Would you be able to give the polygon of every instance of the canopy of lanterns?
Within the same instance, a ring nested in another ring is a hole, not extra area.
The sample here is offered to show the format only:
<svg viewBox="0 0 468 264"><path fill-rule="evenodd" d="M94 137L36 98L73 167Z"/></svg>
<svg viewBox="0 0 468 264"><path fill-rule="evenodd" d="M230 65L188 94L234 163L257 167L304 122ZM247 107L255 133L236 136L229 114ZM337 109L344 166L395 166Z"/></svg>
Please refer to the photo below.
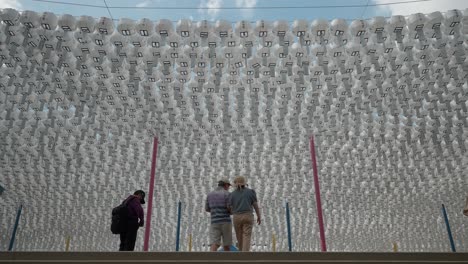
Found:
<svg viewBox="0 0 468 264"><path fill-rule="evenodd" d="M456 245L467 247L468 238L462 227L461 210L468 182L467 63L468 11L451 10L445 13L418 14L347 22L343 19L306 21L208 22L122 19L115 24L111 19L3 9L0 14L0 183L7 188L0 202L0 245L7 245L17 206L23 202L24 210L17 237L16 250L64 250L67 235L71 237L71 250L117 250L118 238L110 233L110 211L136 189L148 189L153 138L157 137L159 143L150 250L171 251L175 248L177 202L183 202L181 249L187 249L187 237L192 233L194 250L208 250L209 217L203 210L205 194L214 188L218 179L243 175L257 192L265 223L254 228L254 251L271 251L272 234L276 234L278 251L287 249L284 201L291 205L292 233L295 251L319 251L319 242L309 143L310 136L315 137L328 249L332 251L391 251L394 241L402 251L449 251L447 236L440 210L441 203L445 203L449 211ZM143 234L141 230L137 247L141 247Z"/></svg>

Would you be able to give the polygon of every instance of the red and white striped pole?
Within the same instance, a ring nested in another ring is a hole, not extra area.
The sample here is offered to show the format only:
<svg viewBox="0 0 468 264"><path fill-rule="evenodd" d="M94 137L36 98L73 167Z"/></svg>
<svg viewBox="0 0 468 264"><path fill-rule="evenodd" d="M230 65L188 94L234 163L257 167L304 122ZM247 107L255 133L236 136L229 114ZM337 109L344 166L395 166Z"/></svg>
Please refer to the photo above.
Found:
<svg viewBox="0 0 468 264"><path fill-rule="evenodd" d="M314 138L315 137L311 136L310 141L310 149L312 162L314 181L314 186L316 199L319 228L320 234L321 250L323 252L327 252L326 245L324 228L323 215L321 203L320 188L319 183L316 156Z"/></svg>
<svg viewBox="0 0 468 264"><path fill-rule="evenodd" d="M148 198L147 210L147 214L145 226L144 246L143 250L148 252L149 245L149 241L151 225L152 206L154 189L154 183L156 167L157 154L158 142L158 138L154 136L153 146L152 161L150 178L150 182Z"/></svg>

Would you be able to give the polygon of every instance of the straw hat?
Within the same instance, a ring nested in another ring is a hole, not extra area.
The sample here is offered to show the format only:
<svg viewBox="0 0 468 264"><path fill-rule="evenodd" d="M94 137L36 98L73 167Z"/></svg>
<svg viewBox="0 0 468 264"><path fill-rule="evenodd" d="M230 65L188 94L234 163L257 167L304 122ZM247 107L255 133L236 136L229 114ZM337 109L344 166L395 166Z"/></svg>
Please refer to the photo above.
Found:
<svg viewBox="0 0 468 264"><path fill-rule="evenodd" d="M246 181L245 177L241 176L237 176L234 180L234 185L237 186L243 186L247 185L246 182Z"/></svg>

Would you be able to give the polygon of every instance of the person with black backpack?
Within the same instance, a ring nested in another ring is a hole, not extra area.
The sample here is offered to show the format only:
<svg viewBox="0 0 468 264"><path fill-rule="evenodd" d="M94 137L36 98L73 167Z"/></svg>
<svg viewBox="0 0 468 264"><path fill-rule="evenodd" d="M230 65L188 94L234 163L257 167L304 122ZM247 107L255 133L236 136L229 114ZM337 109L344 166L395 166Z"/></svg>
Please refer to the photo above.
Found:
<svg viewBox="0 0 468 264"><path fill-rule="evenodd" d="M144 225L144 216L143 209L141 204L145 204L145 192L141 190L137 190L134 194L130 196L122 202L122 204L114 208L112 212L112 220L111 229L112 233L116 234L120 234L120 244L119 251L132 251L134 250L137 234L138 229Z"/></svg>

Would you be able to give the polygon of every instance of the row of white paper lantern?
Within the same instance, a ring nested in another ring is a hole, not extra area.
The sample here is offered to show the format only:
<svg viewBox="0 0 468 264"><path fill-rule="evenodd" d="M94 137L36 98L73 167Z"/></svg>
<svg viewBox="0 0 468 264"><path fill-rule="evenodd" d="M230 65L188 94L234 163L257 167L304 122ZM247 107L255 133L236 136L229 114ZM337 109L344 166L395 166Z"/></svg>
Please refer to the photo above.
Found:
<svg viewBox="0 0 468 264"><path fill-rule="evenodd" d="M213 150L208 150L202 154L200 153L203 158L200 162L200 160L190 163L185 164L184 166L194 170L199 162L206 163L209 161L208 153L215 151ZM143 166L148 165L144 162L147 161L147 157L139 155L135 155L139 162L131 164L127 162L124 162L125 166L121 168L128 170L132 166L138 165L139 166ZM415 152L428 152L433 154L431 155L437 155L431 141L429 141L429 145L424 148L420 145L413 145L413 148L416 148ZM237 149L229 148L224 150L225 153L227 153L227 160L235 160L239 155L239 151ZM445 145L442 141L443 152L443 156L450 156L455 157L462 158L463 156L460 150L456 148L457 152L446 152ZM77 171L81 165L75 161L70 164L71 168L72 172ZM325 161L323 164L324 168L330 169L337 164L334 160L332 163ZM24 156L27 148L20 146L15 154ZM307 160L302 160L302 167L301 171L303 172L307 170L308 164ZM91 164L89 159L85 158L83 161L86 167L90 167ZM51 156L51 152L46 151L43 155L46 160ZM177 161L177 155L173 151L169 158ZM392 153L385 149L387 149L386 145L382 146L383 153L385 153L388 155ZM226 163L225 165L229 168L233 168L236 166L235 163ZM28 154L36 157L40 157L38 152L33 151ZM285 157L281 150L278 154L283 154L283 161L288 162L286 161L290 158L286 155ZM130 150L121 150L124 152L128 153L128 155L133 156L131 148ZM82 149L78 154L80 156L87 154L87 152ZM324 152L324 155L328 155L328 157L333 157L333 151L329 151L328 154ZM96 150L96 151L90 153L91 156L99 155L100 152ZM267 148L266 148L264 153L276 154ZM259 163L265 168L269 168L268 163ZM369 158L376 158L374 150L374 155L365 155ZM256 169L255 164L251 162L250 167L252 169ZM56 164L60 167L62 162L66 163L66 159ZM400 152L399 148L394 148L393 151ZM466 163L466 159L460 160L458 161L461 162ZM142 149L134 153L139 153L145 149ZM410 165L409 168L412 169L415 165ZM6 155L9 155L14 153L7 152ZM64 170L57 166L57 170ZM370 165L372 163L367 163L366 167ZM391 141L388 143L392 144L395 142ZM459 144L454 143L454 147ZM219 148L216 152L220 152ZM462 164L458 163L458 167ZM360 149L360 151L365 150L365 149ZM243 154L241 149L240 154ZM219 159L223 156L218 156ZM325 140L324 143L328 143ZM76 169L72 168L76 166ZM165 150L164 148L161 150ZM59 157L62 155L58 155ZM455 164L452 166L456 166ZM165 165L162 166L165 167Z"/></svg>
<svg viewBox="0 0 468 264"><path fill-rule="evenodd" d="M359 119L357 123L348 116L337 122L335 114L331 115L328 121L321 116L316 116L310 119L306 117L302 119L301 127L308 128L312 124L318 122L323 125L335 126L339 124L347 125L351 128L358 126L366 128L374 128L376 133L390 133L387 137L391 137L391 133L400 130L400 126L406 126L415 137L425 130L429 132L437 129L440 124L445 126L448 125L447 132L461 132L457 127L463 127L466 122L466 113L463 108L453 107L457 111L449 115L443 114L438 111L446 111L441 108L446 104L438 103L440 110L429 109L429 112L423 108L421 112L426 111L426 113L420 113L421 117L408 119L414 112L406 112L396 111L401 116L397 118L387 114L377 118L376 112L370 112L361 114L357 113ZM39 123L37 130L40 133L45 132L46 126L53 125L47 121L26 121L27 116L20 118L10 115L10 121L3 120L3 132L9 129L20 130L27 128L26 133L33 133ZM56 117L55 132L72 133L76 135L82 135L88 128L84 123L80 125L79 120L64 118L63 116ZM272 122L290 122L295 120L288 114L283 115L275 110L270 117L260 115L257 123L260 128L265 127L269 117L272 118ZM106 123L106 120L99 118L97 122L103 122L100 124L96 122L93 128L101 130L105 125L107 129L117 129L119 126L127 124L124 120L119 120L115 119L112 123ZM253 119L237 118L230 121L242 120L246 126L251 120L255 121L254 116ZM96 131L89 135L94 140L96 136ZM167 115L163 120L165 122L170 122ZM166 128L170 129L172 127L169 123ZM189 121L196 125L198 121ZM456 106L456 102L452 101L450 103ZM345 135L342 132L336 131L341 135ZM340 123L333 125L332 121ZM271 128L278 132L278 128ZM350 136L354 132L347 132ZM218 124L223 127L223 122ZM394 123L399 121L401 125ZM319 114L326 114L319 111ZM156 121L162 119L153 119ZM30 116L35 117L32 113ZM9 115L6 112L5 116Z"/></svg>
<svg viewBox="0 0 468 264"><path fill-rule="evenodd" d="M267 53L263 52L261 48L259 51L260 54L269 54L271 53L269 49L265 47L265 48L262 49L266 49ZM78 53L76 55L81 58L86 53L82 53L82 50L78 49ZM381 45L375 45L375 43L372 47L374 48L370 48L370 44L366 46L371 50L378 48ZM97 53L96 56L98 56L94 59L99 59L104 58L102 54ZM177 54L177 50L175 49L168 49L167 51ZM457 40L454 41L456 42L451 45L460 47L461 44L458 44L461 42L457 42L455 41L459 41ZM411 41L408 41L408 48L413 48L414 44L411 44ZM16 50L15 46L20 46L18 42L17 45L11 45L11 48L12 47ZM322 51L318 51L321 49L319 45L316 49L318 49L317 52L324 52ZM282 49L277 49L278 51L278 55L282 54L279 51ZM55 56L55 60L58 60L59 56ZM442 48L446 45L440 45L439 48ZM296 46L296 49L300 49L300 47ZM85 48L85 49L89 51L89 48ZM341 49L338 47L334 48L337 49ZM300 52L301 55L305 52ZM299 54L297 51L295 55ZM184 63L188 63L185 60ZM463 43L463 39L462 42L460 43ZM406 46L405 49L407 49ZM168 55L165 56L168 57ZM173 57L172 54L171 57Z"/></svg>
<svg viewBox="0 0 468 264"><path fill-rule="evenodd" d="M74 54L69 53L53 52L42 56L37 52L33 55L26 49L16 48L14 53L5 49L2 54L4 57L13 56L17 64L27 68L28 63L41 69L40 62L45 62L48 66L53 65L71 67L88 63L101 71L108 70L106 60L112 63L111 69L121 68L125 61L125 68L134 71L140 65L144 64L149 65L142 67L148 70L157 65L160 61L166 72L174 62L183 69L189 67L193 68L197 66L203 68L208 64L223 71L224 65L235 65L231 68L245 67L245 60L250 59L251 65L263 64L274 59L282 61L287 66L296 63L302 66L302 61L310 63L312 55L314 60L319 59L337 61L346 60L345 53L357 57L365 55L374 58L384 55L390 57L409 57L421 58L428 61L434 54L434 58L452 54L458 57L464 55L463 42L446 39L444 43L439 41L436 46L429 42L421 49L414 49L415 42L410 39L400 47L391 42L385 45L367 43L365 47L350 43L341 47L332 47L314 46L309 49L303 49L296 43L291 46L289 55L284 53L282 46L275 45L271 48L265 47L259 48L250 56L246 56L245 51L235 48L227 48L216 50L211 54L209 50L205 49L198 50L166 48L156 52L149 49L144 49L138 54L120 51L118 54L114 54L114 50L100 51L92 47L77 49ZM426 51L431 48L438 53L432 54ZM15 66L7 61L10 68ZM16 47L11 42L11 47Z"/></svg>
<svg viewBox="0 0 468 264"><path fill-rule="evenodd" d="M361 97L364 95L368 96L369 92L373 95L377 90L380 96L396 90L397 94L402 93L407 97L409 92L412 97L419 96L425 96L425 93L419 95L420 91L428 93L430 100L438 98L452 100L457 94L460 100L466 97L464 91L460 90L464 83L462 78L444 81L434 79L430 78L423 81L417 79L413 80L386 81L379 80L367 82L358 81L351 85L344 78L342 82L333 82L332 79L324 81L325 86L319 82L305 82L299 85L290 83L281 84L276 88L278 84L272 83L265 83L255 82L246 86L241 85L232 90L231 100L235 100L236 93L240 95L244 94L243 90L250 91L244 99L250 102L250 96L255 96L257 91L265 90L270 94L274 94L274 99L279 100L278 95L289 97L287 89L296 89L307 90L314 87L314 91L310 91L305 93L309 101L314 99L310 95L338 97L338 91L341 98L356 96ZM174 98L177 96L184 100L197 100L214 99L219 101L222 94L210 92L210 90L200 89L203 85L192 83L183 89L183 93L170 91L157 91L163 89L172 88L181 89L175 85L158 83L151 86L130 92L125 89L119 88L114 91L101 91L93 95L87 91L83 94L73 94L66 91L47 89L37 95L25 93L20 93L11 88L4 90L0 96L4 99L4 105L20 104L22 107L25 103L32 104L36 110L41 110L40 106L47 102L50 104L54 98L58 106L67 107L68 104L62 102L70 100L76 106L81 108L79 104L83 100L91 102L104 99L102 95L107 95L106 101L114 103L123 100L131 100L125 103L149 104L152 99L163 100L167 100L173 104L181 100ZM290 95L296 96L303 91L297 91ZM229 87L226 83L219 90ZM152 87L151 93L145 89ZM373 89L367 88L373 86L379 89ZM420 86L427 82L427 87ZM460 75L464 76L464 72L460 71ZM265 100L263 96L257 100ZM272 93L277 90L280 92ZM319 89L323 87L327 89ZM399 87L399 91L395 89ZM443 97L438 96L439 93ZM157 101L155 105L158 106ZM208 98L204 97L212 96Z"/></svg>
<svg viewBox="0 0 468 264"><path fill-rule="evenodd" d="M450 10L443 15L439 12L434 12L428 15L418 13L411 15L406 19L402 16L394 16L387 20L382 17L375 17L368 22L364 20L355 20L348 26L344 19L335 19L330 23L325 20L315 20L310 24L305 20L296 20L290 28L288 21L277 21L272 24L265 21L258 21L254 27L247 21L238 21L233 31L231 23L221 20L212 25L207 21L201 21L195 24L188 20L180 20L177 24L175 30L171 21L164 19L157 21L156 25L148 19L143 19L137 22L130 19L121 19L117 26L117 31L124 36L140 35L147 38L155 33L164 37L170 35L174 30L181 38L188 38L194 35L201 38L206 38L213 33L221 37L226 37L235 30L236 35L241 38L249 38L250 36L267 37L270 32L281 39L288 31L299 37L303 37L310 31L314 37L319 36L323 37L329 34L338 38L346 34L348 29L353 36L360 37L367 30L381 36L386 31L396 35L407 30L414 35L419 35L426 30L438 30L440 26L446 29L447 33L451 35L462 25L468 24L468 15L458 10ZM84 33L90 33L97 32L104 35L112 34L114 30L114 23L108 18L103 17L98 21L88 16L81 16L78 20L70 15L63 15L59 17L49 12L45 12L40 15L33 11L25 11L20 14L16 10L7 8L1 11L0 18L8 28L21 25L31 29L42 27L46 32L60 28L65 31L74 31L75 29Z"/></svg>
<svg viewBox="0 0 468 264"><path fill-rule="evenodd" d="M400 125L396 125L394 121L405 122L402 124L409 128L413 136L417 136L422 132L430 132L438 128L439 124L445 125L450 124L446 129L448 133L459 132L461 131L457 128L465 126L467 113L462 110L462 107L456 108L457 105L455 101L451 101L457 112L449 115L441 114L432 109L419 118L412 118L411 122L415 122L416 128L411 124L407 124L406 117L402 116L397 119L390 115L385 115L381 118L375 118L369 119L371 114L375 115L375 111L368 114L362 114L358 124L348 116L348 117L333 125L333 121L337 122L335 115L330 113L330 118L327 123L322 116L317 116L311 119L305 116L304 119L300 119L301 127L308 128L312 124L318 122L323 125L335 126L339 124L347 124L352 128L358 125L367 128L374 129L375 134L386 133L390 138L395 129L400 130ZM283 115L275 109L270 117L262 115L257 118L248 116L241 118L231 118L231 123L235 124L237 120L242 121L244 126L248 126L252 120L257 121L259 128L267 127L267 123L262 121L268 121L271 117L271 122L276 123L290 122L295 120L288 114ZM55 131L65 133L73 133L77 135L83 135L87 128L84 123L80 125L79 120L69 119L62 116L55 117L56 122ZM15 118L15 115L10 115L10 121L3 120L3 132L10 129L17 130L21 130L26 129L32 133L37 121L26 121L27 115L20 118ZM104 127L113 131L119 131L119 126L127 124L124 119L120 120L115 119L114 122L107 122L103 120L96 122L102 122L94 125L95 128ZM47 122L43 121L37 128L39 133L45 132ZM215 119L220 128L226 127L222 119ZM169 122L166 128L169 129L173 126L167 115L163 122ZM205 123L205 129L211 128L210 123ZM95 140L96 132L92 132L91 139ZM196 125L198 121L193 120L191 124ZM284 128L288 131L296 126ZM279 132L278 127L274 127L273 130ZM446 104L438 103L440 108ZM202 119L202 122L207 122L207 119ZM78 126L72 125L75 121ZM319 114L328 114L319 112ZM404 115L408 116L408 112ZM349 132L351 136L353 132ZM184 123L177 123L181 125Z"/></svg>
<svg viewBox="0 0 468 264"><path fill-rule="evenodd" d="M422 81L416 78L415 80L392 82L386 81L382 83L372 81L368 82L363 82L359 81L352 85L349 85L327 81L325 88L310 92L305 92L305 98L307 103L314 99L313 96L319 96L318 98L321 103L332 103L329 101L319 99L327 99L327 96L334 96L328 98L336 100L339 93L341 98L344 95L348 97L355 96L361 97L368 96L370 90L371 94L378 90L378 95L382 96L389 93L397 87L407 97L409 92L414 100L421 89L428 92L429 100L440 98L440 100L452 100L457 97L462 100L466 97L465 93L462 88L464 84L463 79L453 80L446 82L438 82L441 80L428 80ZM182 94L176 93L170 88L168 92L156 90L158 86L153 85L153 90L150 94L141 89L137 90L135 94L123 95L118 92L108 91L101 93L108 96L106 99L114 104L123 99L131 101L120 103L140 103L145 102L146 104L150 102L145 96L150 96L160 100L169 100L168 102L176 103L176 96L183 95L184 100L202 100L201 103L206 100L205 96L211 93L202 93L192 91L200 86L186 87ZM53 99L62 107L67 107L67 104L62 104L71 96L65 91L55 90L45 90L43 94L37 95L25 93L19 93L11 89L5 90L0 95L6 104L1 104L4 106L18 104L22 106L26 103L34 106L33 110L42 111L45 103L51 103ZM289 99L288 92L281 90L295 87L295 84L283 84L279 86L281 93L273 93ZM243 89L233 89L231 97L234 103L236 103L236 95L241 95ZM221 106L221 99L219 94L214 94L209 99L213 99L217 106ZM311 83L305 82L301 89L310 89L310 86L314 87L314 82ZM171 88L171 85L163 84L159 83L159 89L168 87ZM292 93L291 97L302 95L302 91ZM255 87L262 87L260 83L254 83L253 91L255 91ZM265 84L264 82L263 86L274 88L274 84ZM252 101L250 97L244 97L247 104ZM72 102L79 107L79 101L72 99ZM429 83L428 87L421 87L425 82ZM368 87L377 86L378 89L369 89ZM278 96L274 96L275 100L282 100ZM265 97L259 97L259 100L265 100ZM201 95L201 97L194 97L194 95ZM76 95L71 98L77 98ZM412 85L411 89L408 84ZM250 93L250 96L255 94Z"/></svg>
<svg viewBox="0 0 468 264"><path fill-rule="evenodd" d="M152 46L161 46L152 40L141 41L133 50L130 46L115 46L126 39L121 36L122 40L116 41L100 45L96 45L89 40L73 40L58 42L55 38L51 38L45 45L41 45L41 38L33 31L27 33L32 36L25 38L20 36L22 29L18 27L17 31L8 31L16 38L3 37L2 46L10 45L10 50L3 50L1 55L14 55L19 62L27 60L35 62L43 58L48 64L75 57L77 62L87 60L92 60L93 66L99 66L107 59L113 62L114 66L121 66L122 61L128 61L133 63L142 61L155 64L159 59L170 62L173 58L183 62L184 66L194 67L194 59L202 57L224 59L235 59L236 57L249 58L255 55L262 57L269 56L284 59L299 59L304 56L326 53L325 46L332 50L332 54L343 51L343 47L347 50L362 49L372 50L383 49L384 44L387 51L398 50L407 51L416 50L423 50L429 47L444 50L444 46L460 47L466 40L461 37L455 38L448 35L443 35L439 38L429 38L423 41L406 37L399 43L390 39L382 44L371 38L360 43L349 42L338 45L334 44L315 44L304 47L299 43L295 43L291 34L287 46L281 45L272 42L268 44L249 47L235 45L226 47L219 47L215 45L203 48L196 48L177 44L172 47L164 47L152 48ZM44 51L42 55L38 50ZM233 40L232 43L239 43Z"/></svg>
<svg viewBox="0 0 468 264"><path fill-rule="evenodd" d="M79 160L72 164L67 163L67 161L58 160L55 164L55 170L62 172L73 173L87 169L97 169L97 166L85 159ZM206 157L200 160L196 160L183 164L183 166L178 162L172 162L176 157L174 153L170 155L171 159L166 159L162 158L162 160L169 163L162 165L162 168L171 169L171 165L178 165L191 170L195 170L196 167L201 164L210 164L210 159ZM273 168L267 163L261 163L259 164L249 163L242 165L242 161L230 162L225 164L226 168L231 169L237 168L238 170L242 166L246 169L256 170L260 169L263 170ZM139 171L144 170L146 164L142 161L138 162L123 162L122 166L117 166L116 169L120 169L128 171L132 168ZM444 164L444 167L450 165L449 169L453 167L457 167L457 169L464 164L466 164L466 159L463 159L463 156L457 153L448 156L458 158L457 162L454 161ZM361 167L365 165L366 169L373 166L379 169L385 168L389 164L384 164L382 168L382 162L376 162L378 163L373 165L372 160L368 160L365 162L360 162L356 161L356 166ZM406 167L411 170L419 166L424 166L426 165L416 164L412 161L409 165L404 160L398 163L398 167ZM323 164L324 171L329 170L336 166L336 161L330 162L325 161ZM308 170L308 162L303 161L300 169L302 173ZM112 160L105 160L106 158L102 161L110 164L104 165L106 171L111 169L110 163L111 165ZM235 153L229 155L227 160L236 160ZM292 157L284 157L282 162L287 164ZM33 153L28 156L37 159L42 156ZM22 167L18 164L15 168L27 170L25 172L30 173L27 168ZM437 156L436 152L432 153L427 150L421 150L421 152L429 152L433 156ZM67 165L70 166L66 169L56 166L61 166L63 165ZM284 169L289 166L284 166L281 173L285 173ZM446 153L444 153L440 156L446 157ZM49 159L51 158L46 156L42 159ZM18 155L24 156L24 154L18 153ZM367 158L375 160L375 158L367 157ZM96 155L91 152L90 156ZM276 154L273 152L269 152L269 154ZM38 172L44 171L41 168ZM277 166L273 169L278 170ZM214 164L219 164L219 162L215 162ZM386 154L389 156L391 152ZM222 159L222 157L218 157L218 159ZM399 153L397 150L395 153ZM404 153L400 153L401 156ZM301 163L295 163L299 165ZM10 164L11 167L14 164ZM86 168L82 168L83 165Z"/></svg>
<svg viewBox="0 0 468 264"><path fill-rule="evenodd" d="M398 146L404 146L408 142L429 141L434 140L434 133L437 133L435 137L439 143L446 145L450 151L455 150L458 154L460 150L466 149L466 132L459 128L452 128L446 127L441 130L437 128L417 131L410 127L406 129L401 129L401 133L395 130L384 131L380 130L375 130L370 132L364 132L350 137L354 140L360 137L367 137L371 139L379 139L383 137L387 140L394 140ZM51 138L45 138L40 134L37 136L42 137L40 141L36 140L29 134L20 134L22 138L10 140L8 138L3 145L10 146L17 145L23 147L19 149L20 152L28 147L43 146L43 152L45 147L60 144L59 147L64 148L61 144L65 144L67 156L74 152L78 147L80 140L80 136L75 138L70 136L67 132L63 133L64 139L58 138L55 136ZM106 140L97 140L93 137L85 141L91 146L96 143L106 142ZM343 152L351 147L363 148L363 141L359 139L359 144L355 145L348 144L348 148L343 148ZM292 134L306 139L309 131L305 130L299 134ZM276 138L276 142L282 142L282 138L287 134L277 133ZM130 142L123 141L118 145L124 147L129 147ZM107 148L95 147L96 152L109 151ZM237 149L231 146L228 150L233 151ZM253 144L259 144L254 138ZM108 146L110 147L118 144L114 143ZM348 135L354 134L351 130ZM222 137L222 135L215 135L218 137ZM80 151L85 151L88 149L83 149ZM220 149L216 150L219 154ZM265 146L266 150L269 148ZM366 126L364 129L368 129ZM332 133L336 137L338 136ZM203 142L202 144L207 144Z"/></svg>
<svg viewBox="0 0 468 264"><path fill-rule="evenodd" d="M270 57L263 63L261 57L254 57L245 61L239 57L238 59L240 67L234 66L238 63L231 63L229 67L221 67L214 69L203 67L196 67L192 69L184 67L186 60L176 60L180 66L172 70L161 63L158 69L162 72L154 71L148 75L148 68L144 66L136 66L133 73L128 71L113 74L110 72L111 64L107 63L91 68L80 70L68 67L77 63L63 61L67 66L53 73L41 72L31 75L22 73L27 69L38 70L32 64L28 66L27 60L21 59L27 64L15 66L9 62L6 63L7 67L1 69L7 82L7 86L27 84L40 90L48 87L52 83L63 85L80 80L87 82L91 85L104 86L110 82L122 85L123 83L149 85L156 82L169 83L178 80L181 84L190 83L196 88L201 85L196 82L235 83L241 80L248 84L259 78L264 82L269 79L284 83L288 81L297 82L297 75L302 76L299 80L303 83L308 80L322 79L331 74L349 78L350 74L357 77L370 74L376 75L376 78L382 78L382 72L390 76L397 74L399 78L404 74L413 74L418 78L422 75L444 71L459 74L449 78L463 78L463 65L466 59L465 48L460 49L454 48L447 52L451 59L443 59L441 53L426 51L417 52L412 56L408 56L408 52L393 52L391 56L386 55L381 57L366 53L355 47L353 52L361 54L358 58L347 61L344 50L330 54L328 58L326 54L320 56L321 61L303 60L300 66L294 65L294 61L282 63L278 62L278 58ZM226 58L218 58L216 65L222 65L227 64ZM40 86L35 85L33 81L43 79ZM46 67L53 67L54 63ZM342 56L333 56L338 53ZM86 61L80 62L85 65ZM64 79L55 79L59 77Z"/></svg>

